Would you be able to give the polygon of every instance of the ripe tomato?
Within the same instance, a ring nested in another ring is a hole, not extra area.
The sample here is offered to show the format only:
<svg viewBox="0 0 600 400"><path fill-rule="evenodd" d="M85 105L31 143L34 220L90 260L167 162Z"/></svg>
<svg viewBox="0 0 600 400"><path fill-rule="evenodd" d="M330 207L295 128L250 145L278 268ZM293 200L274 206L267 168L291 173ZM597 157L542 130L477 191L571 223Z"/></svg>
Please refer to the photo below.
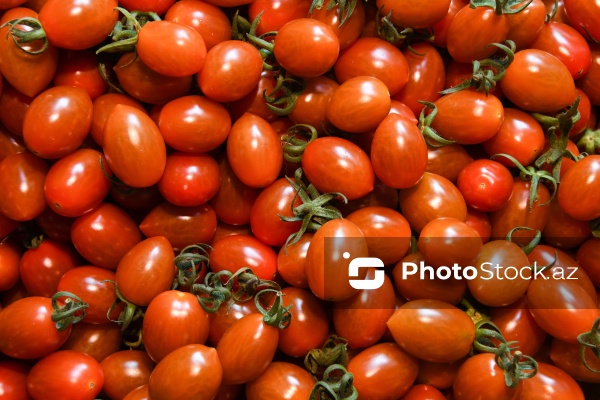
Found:
<svg viewBox="0 0 600 400"><path fill-rule="evenodd" d="M423 4L418 1L412 0L377 0L376 3L377 8L380 9L381 15L387 15L391 13L391 21L395 24L402 27L415 29L428 28L445 17L450 6L450 0L437 0L428 2L427 7L423 7Z"/></svg>
<svg viewBox="0 0 600 400"><path fill-rule="evenodd" d="M321 137L309 143L302 156L302 167L308 181L313 184L320 193L340 192L350 200L360 198L373 190L375 176L368 155L359 147L348 140L337 137Z"/></svg>
<svg viewBox="0 0 600 400"><path fill-rule="evenodd" d="M104 382L104 375L100 363L93 358L83 353L70 350L62 350L51 354L38 361L32 368L27 378L27 386L28 392L34 400L40 399L55 400L62 399L66 397L76 400L93 400L101 392Z"/></svg>
<svg viewBox="0 0 600 400"><path fill-rule="evenodd" d="M162 20L158 21L151 21L143 25L139 32L136 47L137 54L148 67L160 74L171 77L183 77L193 75L201 70L204 64L207 52L205 44L201 34L189 26L171 21Z"/></svg>
<svg viewBox="0 0 600 400"><path fill-rule="evenodd" d="M420 359L436 362L451 362L465 357L469 352L475 336L475 327L471 318L461 310L443 301L425 299L410 301L400 306L389 319L387 324L395 340L404 351Z"/></svg>
<svg viewBox="0 0 600 400"><path fill-rule="evenodd" d="M18 221L26 221L31 220L38 216L47 206L45 199L43 188L45 178L49 168L45 161L30 153L19 153L6 156L0 163L0 184L3 188L3 196L0 197L0 212L6 217Z"/></svg>
<svg viewBox="0 0 600 400"><path fill-rule="evenodd" d="M462 169L472 162L473 162L473 158L465 149L462 145L456 144L449 144L449 145L438 147L428 147L428 157L426 171L432 173L442 176L454 183L456 183L458 176Z"/></svg>
<svg viewBox="0 0 600 400"><path fill-rule="evenodd" d="M600 155L591 155L582 159L569 168L562 179L558 191L558 201L560 206L564 211L575 219L587 221L600 217L600 207L598 203L595 199L600 195Z"/></svg>
<svg viewBox="0 0 600 400"><path fill-rule="evenodd" d="M43 357L56 351L65 343L71 331L71 325L62 331L58 331L51 317L53 310L50 298L35 296L20 299L2 309L0 313L0 351L10 357L18 359L35 359Z"/></svg>
<svg viewBox="0 0 600 400"><path fill-rule="evenodd" d="M108 164L116 176L126 185L133 187L148 187L158 182L164 171L166 164L166 146L159 129L146 113L130 106L120 104L115 106L106 120L103 132L103 149Z"/></svg>
<svg viewBox="0 0 600 400"><path fill-rule="evenodd" d="M111 184L107 176L113 175L102 152L93 149L81 148L62 158L52 165L49 170L44 185L44 191L47 202L53 211L60 215L70 217L78 217L100 205L110 190Z"/></svg>
<svg viewBox="0 0 600 400"><path fill-rule="evenodd" d="M237 177L248 186L260 188L268 186L276 180L279 174L283 160L283 151L280 143L279 136L268 122L262 118L250 113L245 113L232 125L227 142L227 156L231 167Z"/></svg>
<svg viewBox="0 0 600 400"><path fill-rule="evenodd" d="M340 85L335 80L325 76L318 76L318 77L306 79L304 89L297 99L294 107L288 116L290 120L297 124L306 124L314 127L319 133L323 132L328 123L326 119L326 112L327 106L335 90Z"/></svg>
<svg viewBox="0 0 600 400"><path fill-rule="evenodd" d="M571 376L556 366L543 362L538 362L538 372L534 377L524 380L522 384L522 388L517 400L550 400L556 398L568 400L584 400L584 395L581 388Z"/></svg>
<svg viewBox="0 0 600 400"><path fill-rule="evenodd" d="M218 239L213 243L212 249L209 254L212 272L227 270L233 273L237 272L240 268L249 268L261 279L271 280L275 278L277 265L277 255L273 249L253 236L249 235L234 235Z"/></svg>
<svg viewBox="0 0 600 400"><path fill-rule="evenodd" d="M70 231L72 223L74 219L69 217L62 216L54 212L51 208L48 207L34 220L45 236L45 237L54 239L63 242L68 243L71 241L70 236Z"/></svg>
<svg viewBox="0 0 600 400"><path fill-rule="evenodd" d="M154 367L154 363L145 351L135 350L124 350L113 353L104 359L100 364L103 370L104 378L103 392L112 399L122 399L130 392L139 386L147 384L151 373Z"/></svg>
<svg viewBox="0 0 600 400"><path fill-rule="evenodd" d="M146 306L159 294L170 288L175 276L176 268L174 264L174 251L168 240L162 235L142 240L130 249L123 257L117 266L115 283L123 297L134 304L140 306Z"/></svg>
<svg viewBox="0 0 600 400"><path fill-rule="evenodd" d="M305 265L306 254L314 233L312 232L307 232L295 243L291 244L286 247L282 246L278 252L277 267L278 276L291 286L305 289L309 287L307 280Z"/></svg>
<svg viewBox="0 0 600 400"><path fill-rule="evenodd" d="M518 384L516 388L509 388L505 381L504 372L498 367L493 353L480 353L469 358L459 367L453 386L453 392L455 400L465 400L477 398L483 393L489 393L491 398L498 400L514 400L519 398L523 383Z"/></svg>
<svg viewBox="0 0 600 400"><path fill-rule="evenodd" d="M148 387L150 398L157 400L164 400L176 398L192 398L200 400L209 400L214 398L218 390L224 375L217 351L213 348L198 344L190 344L173 351L158 363L150 376Z"/></svg>
<svg viewBox="0 0 600 400"><path fill-rule="evenodd" d="M309 17L325 23L330 27L339 39L340 46L340 50L344 49L354 42L361 34L365 24L366 14L365 7L362 2L356 2L353 10L350 16L345 15L341 15L339 3L337 3L332 7L332 3L328 2L319 8L315 7Z"/></svg>
<svg viewBox="0 0 600 400"><path fill-rule="evenodd" d="M203 68L197 75L198 84L203 94L210 99L223 103L239 100L252 91L259 81L261 76L263 61L260 53L255 47L248 43L236 40L227 40L217 44L207 52Z"/></svg>
<svg viewBox="0 0 600 400"><path fill-rule="evenodd" d="M14 88L8 82L4 82L0 96L0 121L12 132L16 134L20 137L22 136L22 129L24 116L27 109L34 98L25 95Z"/></svg>
<svg viewBox="0 0 600 400"><path fill-rule="evenodd" d="M577 86L583 90L589 98L591 103L594 105L600 105L600 87L598 84L598 77L600 73L600 46L593 44L590 44L591 56L591 62L587 74L577 80Z"/></svg>
<svg viewBox="0 0 600 400"><path fill-rule="evenodd" d="M118 104L123 104L131 106L145 112L145 109L141 103L133 98L124 94L116 93L106 93L97 97L93 102L92 124L90 130L90 134L95 143L103 147L103 131L106 120L115 106Z"/></svg>
<svg viewBox="0 0 600 400"><path fill-rule="evenodd" d="M116 9L117 5L117 0L87 0L82 2L77 0L70 0L66 2L59 0L47 0L39 11L39 19L49 41L60 48L75 50L87 49L96 46L106 39L117 22L119 14Z"/></svg>
<svg viewBox="0 0 600 400"><path fill-rule="evenodd" d="M352 358L348 364L347 370L354 375L354 386L361 396L371 399L383 399L392 398L397 399L406 393L414 383L418 372L418 361L411 356L395 343L378 343L362 351Z"/></svg>
<svg viewBox="0 0 600 400"><path fill-rule="evenodd" d="M0 392L6 399L15 400L29 400L30 397L27 391L27 376L31 368L31 366L27 363L14 360L7 360L5 361L0 361Z"/></svg>
<svg viewBox="0 0 600 400"><path fill-rule="evenodd" d="M235 302L230 305L220 307L215 313L209 314L210 324L209 341L213 346L217 345L225 333L235 322L252 313L258 313L258 309L253 301L249 301L245 302Z"/></svg>
<svg viewBox="0 0 600 400"><path fill-rule="evenodd" d="M447 398L437 389L433 386L424 384L416 384L399 400L443 400Z"/></svg>
<svg viewBox="0 0 600 400"><path fill-rule="evenodd" d="M153 361L157 363L174 350L189 344L204 344L208 338L209 328L209 316L201 307L195 295L175 290L168 290L156 296L147 307L144 317L142 331L145 350Z"/></svg>
<svg viewBox="0 0 600 400"><path fill-rule="evenodd" d="M280 361L276 361L271 363L265 371L257 378L249 382L245 386L246 400L259 400L267 398L275 398L283 400L303 399L309 398L315 381L308 371L301 367L289 362Z"/></svg>
<svg viewBox="0 0 600 400"><path fill-rule="evenodd" d="M271 363L277 349L279 334L279 328L265 324L263 320L263 315L259 313L252 313L235 322L225 333L217 345L216 350L223 369L223 383L228 385L246 383L251 381L263 374ZM245 368L238 367L243 364Z"/></svg>
<svg viewBox="0 0 600 400"><path fill-rule="evenodd" d="M307 0L294 1L294 0L283 1L263 0L256 0L251 2L248 8L248 16L250 21L254 21L260 12L260 19L256 31L256 35L262 35L268 32L278 31L283 25L292 20L306 17L311 6L311 2Z"/></svg>
<svg viewBox="0 0 600 400"><path fill-rule="evenodd" d="M600 33L596 17L600 9L600 5L593 2L579 2L572 0L564 0L564 11L571 24L571 26L578 30L587 39L591 39L592 42L599 39Z"/></svg>
<svg viewBox="0 0 600 400"><path fill-rule="evenodd" d="M181 151L195 153L204 153L215 149L225 141L231 128L231 118L225 107L221 104L206 97L197 95L190 95L177 98L169 102L162 107L159 117L158 126L166 143L175 149Z"/></svg>
<svg viewBox="0 0 600 400"><path fill-rule="evenodd" d="M107 83L103 78L99 70L96 55L92 50L65 50L61 52L58 66L53 79L54 86L65 85L79 87L85 90L93 101L98 97L106 92L108 87Z"/></svg>
<svg viewBox="0 0 600 400"><path fill-rule="evenodd" d="M589 222L575 219L565 212L560 206L556 197L550 202L550 216L542 232L542 237L546 243L552 246L563 249L575 248L582 244L591 234L592 231Z"/></svg>
<svg viewBox="0 0 600 400"><path fill-rule="evenodd" d="M514 184L512 174L505 166L494 160L480 159L474 161L463 168L458 177L457 182L457 186L464 198L468 206L484 212L491 212L499 209L506 205L512 193Z"/></svg>
<svg viewBox="0 0 600 400"><path fill-rule="evenodd" d="M379 79L374 77L361 75L350 78L346 80L334 91L326 110L326 117L334 126L346 132L357 133L367 132L375 129L389 113L391 106L391 100L389 91L385 83Z"/></svg>
<svg viewBox="0 0 600 400"><path fill-rule="evenodd" d="M513 61L508 67L504 76L500 82L500 87L506 98L522 110L543 113L555 112L573 103L577 96L573 79L567 67L557 58L546 51L535 49L525 49L515 53Z"/></svg>
<svg viewBox="0 0 600 400"><path fill-rule="evenodd" d="M515 14L508 14L509 24L509 31L507 36L507 40L512 40L518 50L530 47L531 42L536 38L545 23L546 17L546 6L542 0L534 0L529 3L525 9ZM523 6L524 2L513 4L512 8L517 8Z"/></svg>
<svg viewBox="0 0 600 400"><path fill-rule="evenodd" d="M275 36L273 50L275 58L281 67L292 75L303 78L316 77L322 75L334 66L339 54L340 46L339 39L333 30L326 23L310 18L298 18L288 22L280 28Z"/></svg>
<svg viewBox="0 0 600 400"><path fill-rule="evenodd" d="M600 377L597 373L590 370L583 364L581 356L581 351L579 343L569 343L553 338L550 351L550 357L555 366L566 372L572 377L579 381L593 383L600 383ZM591 348L586 346L584 355L589 365L597 371L600 366L599 359L594 354Z"/></svg>
<svg viewBox="0 0 600 400"><path fill-rule="evenodd" d="M346 219L333 219L323 224L316 232L312 239L307 251L305 265L309 288L319 299L331 301L343 301L353 296L358 290L351 286L349 280L349 258L368 257L368 247L366 239L358 227L352 222ZM366 268L360 268L357 279L364 279L366 275Z"/></svg>
<svg viewBox="0 0 600 400"><path fill-rule="evenodd" d="M600 280L600 252L597 250L600 250L600 238L588 238L577 250L576 257L577 262L586 273L594 284L594 285L599 286Z"/></svg>
<svg viewBox="0 0 600 400"><path fill-rule="evenodd" d="M119 2L120 6L130 11L136 10L145 12L147 11L154 12L160 16L164 15L167 11L175 2L175 0L139 0L135 1L129 0L123 0Z"/></svg>
<svg viewBox="0 0 600 400"><path fill-rule="evenodd" d="M456 186L450 181L440 175L425 172L422 179L414 186L399 191L399 205L402 213L409 222L412 229L420 232L427 223L434 219L442 217L452 217L462 221L466 220L467 210L465 201L462 195Z"/></svg>
<svg viewBox="0 0 600 400"><path fill-rule="evenodd" d="M110 355L120 350L123 343L123 337L120 325L115 323L97 324L78 323L73 326L70 334L66 342L61 346L60 350L72 350L84 353L92 357L100 362Z"/></svg>
<svg viewBox="0 0 600 400"><path fill-rule="evenodd" d="M231 39L232 33L231 23L223 10L207 2L196 0L184 3L177 2L169 7L164 17L165 20L171 21L190 26L201 34L207 50L209 50L217 44L224 41Z"/></svg>
<svg viewBox="0 0 600 400"><path fill-rule="evenodd" d="M93 210L75 219L71 227L70 235L72 243L79 253L92 264L99 267L115 270L120 260L131 248L142 240L142 235L134 219L123 209L111 203L104 202Z"/></svg>
<svg viewBox="0 0 600 400"><path fill-rule="evenodd" d="M23 142L22 138L12 132L4 126L0 126L0 161L10 154L21 153L27 151L27 150ZM2 102L0 101L0 107Z"/></svg>
<svg viewBox="0 0 600 400"><path fill-rule="evenodd" d="M205 204L194 207L181 207L173 205L168 202L162 202L147 213L139 225L140 230L146 237L161 236L165 236L169 241L175 250L181 250L185 247L191 244L202 243L208 243L214 236L217 225L217 218L214 209L209 204Z"/></svg>
<svg viewBox="0 0 600 400"><path fill-rule="evenodd" d="M427 145L419 129L408 119L398 114L388 114L378 126L373 137L370 154L372 166L377 177L385 184L393 188L402 189L411 187L421 180L427 166Z"/></svg>
<svg viewBox="0 0 600 400"><path fill-rule="evenodd" d="M23 251L16 241L9 239L2 239L0 242L0 291L5 291L15 286L19 282L20 278L19 265L21 257Z"/></svg>
<svg viewBox="0 0 600 400"><path fill-rule="evenodd" d="M327 312L324 304L314 294L307 290L293 287L287 287L282 289L283 296L282 301L284 307L292 306L291 320L289 326L279 332L278 350L291 357L305 357L308 352L315 348L320 348L327 339L329 332L329 322Z"/></svg>
<svg viewBox="0 0 600 400"><path fill-rule="evenodd" d="M69 86L55 86L39 94L32 102L25 114L23 125L23 139L28 149L42 158L55 159L63 157L73 152L82 144L89 132L91 125L93 105L90 97L83 89Z"/></svg>

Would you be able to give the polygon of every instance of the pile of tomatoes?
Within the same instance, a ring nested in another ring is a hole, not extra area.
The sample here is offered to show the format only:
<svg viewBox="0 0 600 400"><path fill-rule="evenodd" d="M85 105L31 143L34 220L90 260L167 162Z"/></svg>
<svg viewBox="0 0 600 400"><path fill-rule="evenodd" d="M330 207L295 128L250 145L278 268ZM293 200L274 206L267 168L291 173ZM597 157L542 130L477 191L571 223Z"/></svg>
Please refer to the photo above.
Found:
<svg viewBox="0 0 600 400"><path fill-rule="evenodd" d="M600 3L592 0L51 0L0 0L0 399L336 399L469 400L598 399L600 395L600 133L596 107L600 106ZM439 275L454 265L478 276ZM406 271L422 263L438 274L426 275ZM360 288L353 284L378 281L378 287Z"/></svg>

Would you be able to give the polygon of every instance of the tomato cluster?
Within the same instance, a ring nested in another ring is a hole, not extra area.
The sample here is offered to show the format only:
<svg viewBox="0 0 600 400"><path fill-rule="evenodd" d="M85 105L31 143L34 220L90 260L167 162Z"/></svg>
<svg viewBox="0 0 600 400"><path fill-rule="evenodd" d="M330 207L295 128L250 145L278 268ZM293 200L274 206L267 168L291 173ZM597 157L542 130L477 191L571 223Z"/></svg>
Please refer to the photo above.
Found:
<svg viewBox="0 0 600 400"><path fill-rule="evenodd" d="M600 394L600 122L596 121L600 97L600 3L589 0L179 0L0 0L0 399L327 399L478 400L580 399ZM416 273L424 265L431 273Z"/></svg>

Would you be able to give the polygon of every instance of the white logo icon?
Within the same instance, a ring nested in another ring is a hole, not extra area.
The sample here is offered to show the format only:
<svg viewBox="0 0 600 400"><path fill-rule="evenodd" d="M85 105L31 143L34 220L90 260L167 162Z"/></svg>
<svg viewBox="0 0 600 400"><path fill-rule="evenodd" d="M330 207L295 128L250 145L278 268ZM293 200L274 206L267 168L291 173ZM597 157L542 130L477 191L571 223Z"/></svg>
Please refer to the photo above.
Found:
<svg viewBox="0 0 600 400"><path fill-rule="evenodd" d="M384 263L379 258L369 257L359 257L350 261L349 266L349 277L359 277L359 268L378 268L374 271L375 275L374 279L349 279L349 282L352 287L359 290L366 289L378 289L384 284L385 272L381 269L384 268ZM344 252L342 256L345 260L350 258L350 252Z"/></svg>

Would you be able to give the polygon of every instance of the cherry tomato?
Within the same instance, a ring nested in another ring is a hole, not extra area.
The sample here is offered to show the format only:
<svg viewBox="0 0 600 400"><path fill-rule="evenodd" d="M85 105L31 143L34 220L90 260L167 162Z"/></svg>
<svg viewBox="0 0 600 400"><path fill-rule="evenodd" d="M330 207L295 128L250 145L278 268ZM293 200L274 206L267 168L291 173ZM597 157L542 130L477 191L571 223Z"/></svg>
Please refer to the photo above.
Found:
<svg viewBox="0 0 600 400"><path fill-rule="evenodd" d="M553 339L551 344L550 357L555 366L566 372L572 377L579 381L593 383L600 383L600 378L597 373L590 370L584 365L581 356L581 346L577 343L568 343L557 339ZM592 348L586 347L584 351L584 355L588 363L592 368L597 370L600 366L599 359L593 353Z"/></svg>
<svg viewBox="0 0 600 400"><path fill-rule="evenodd" d="M120 350L123 343L123 337L120 326L116 323L96 324L78 323L73 326L70 334L66 342L61 346L60 350L72 350L84 353L92 357L100 362L110 355Z"/></svg>
<svg viewBox="0 0 600 400"><path fill-rule="evenodd" d="M297 99L294 107L288 116L290 120L297 124L306 124L314 127L320 133L324 132L324 129L329 123L326 118L326 112L327 106L334 92L339 86L338 82L326 76L318 76L318 77L306 79L304 89Z"/></svg>
<svg viewBox="0 0 600 400"><path fill-rule="evenodd" d="M337 3L332 7L331 3L327 2L320 7L315 7L309 17L325 23L330 27L339 39L340 50L344 49L354 42L361 34L366 18L366 14L365 7L362 2L357 2L350 16L345 15L341 15L339 3Z"/></svg>
<svg viewBox="0 0 600 400"><path fill-rule="evenodd" d="M213 243L212 249L209 254L212 271L216 272L226 270L234 273L243 268L249 268L261 279L266 279L271 280L275 277L277 265L277 255L273 249L253 236L249 235L234 235L219 239Z"/></svg>
<svg viewBox="0 0 600 400"><path fill-rule="evenodd" d="M23 251L16 241L9 239L0 241L0 291L4 291L13 287L18 283L20 278L19 265Z"/></svg>
<svg viewBox="0 0 600 400"><path fill-rule="evenodd" d="M453 392L455 400L464 400L476 398L485 392L489 393L492 398L500 400L511 400L518 399L523 385L523 383L518 384L516 388L509 388L505 382L504 373L498 366L493 354L489 353L480 353L469 358L459 367L453 386Z"/></svg>
<svg viewBox="0 0 600 400"><path fill-rule="evenodd" d="M118 104L122 104L129 105L145 112L145 109L140 102L129 96L118 93L105 93L93 100L92 124L90 130L90 134L95 143L101 146L103 145L103 132L105 123L108 116L114 107Z"/></svg>
<svg viewBox="0 0 600 400"><path fill-rule="evenodd" d="M424 384L416 384L399 400L443 400L447 398L439 390L432 386Z"/></svg>
<svg viewBox="0 0 600 400"><path fill-rule="evenodd" d="M598 29L597 21L596 17L600 8L600 6L594 2L585 2L581 3L573 0L564 0L564 11L571 24L571 26L578 30L585 38L595 42L600 36L600 32Z"/></svg>
<svg viewBox="0 0 600 400"><path fill-rule="evenodd" d="M542 0L533 0L527 5L525 9L515 14L508 14L509 26L509 31L507 36L507 40L512 40L515 44L516 48L520 50L526 48L530 47L531 42L535 39L544 25L546 18L546 6ZM525 2L513 4L512 8L518 8L523 6Z"/></svg>
<svg viewBox="0 0 600 400"><path fill-rule="evenodd" d="M7 360L5 361L0 361L0 392L5 399L16 400L28 400L31 398L27 391L27 376L31 368L31 366L27 363L14 360Z"/></svg>
<svg viewBox="0 0 600 400"><path fill-rule="evenodd" d="M575 163L565 174L561 181L558 191L558 202L561 208L568 214L574 218L579 220L588 221L600 217L600 208L598 202L594 200L599 195L600 187L600 155L590 155Z"/></svg>
<svg viewBox="0 0 600 400"><path fill-rule="evenodd" d="M143 0L141 1L123 0L119 2L120 5L129 11L135 11L133 10L144 11L149 11L157 13L161 17L175 3L175 0Z"/></svg>
<svg viewBox="0 0 600 400"><path fill-rule="evenodd" d="M258 309L253 301L249 301L247 302L234 302L229 308L225 306L219 308L215 313L209 314L210 324L209 341L213 346L217 345L225 333L235 322L252 313L258 313Z"/></svg>
<svg viewBox="0 0 600 400"><path fill-rule="evenodd" d="M513 190L513 179L512 175L508 169L497 161L484 159L480 159L474 161L463 168L458 177L457 182L457 186L464 198L468 206L484 212L490 212L495 211L503 207L508 202Z"/></svg>
<svg viewBox="0 0 600 400"><path fill-rule="evenodd" d="M256 32L259 36L269 32L277 31L286 23L295 19L307 17L311 3L309 0L294 1L294 0L283 1L263 0L257 0L251 2L248 8L248 16L250 21L254 21L260 12L260 18Z"/></svg>
<svg viewBox="0 0 600 400"><path fill-rule="evenodd" d="M79 87L85 90L93 101L101 95L105 93L108 87L107 82L103 79L98 67L98 61L94 52L88 49L86 50L65 50L61 52L57 69L53 79L54 86L65 85Z"/></svg>
<svg viewBox="0 0 600 400"><path fill-rule="evenodd" d="M303 368L291 363L282 361L273 361L268 367L259 377L249 382L245 386L245 392L247 400L258 400L266 398L275 398L283 400L288 400L309 398L314 385L314 381L311 375Z"/></svg>
<svg viewBox="0 0 600 400"><path fill-rule="evenodd" d="M102 368L105 380L102 390L112 399L122 399L130 392L134 389L142 385L147 384L151 373L154 367L154 363L145 351L135 350L123 350L114 353L105 358L100 364Z"/></svg>
<svg viewBox="0 0 600 400"><path fill-rule="evenodd" d="M524 380L522 384L522 388L517 400L549 400L555 398L559 398L567 400L584 400L584 395L581 388L573 378L561 369L553 365L543 362L538 362L538 373L532 378Z"/></svg>
<svg viewBox="0 0 600 400"><path fill-rule="evenodd" d="M376 0L377 9L381 9L381 15L387 15L391 13L391 21L398 26L415 29L428 28L445 17L450 6L450 0L437 0L429 2L425 8L422 3L411 0Z"/></svg>
<svg viewBox="0 0 600 400"><path fill-rule="evenodd" d="M309 287L308 285L305 266L306 254L314 233L310 232L306 232L296 243L281 247L278 253L277 264L277 273L285 282L292 286L305 289Z"/></svg>
<svg viewBox="0 0 600 400"><path fill-rule="evenodd" d="M458 176L462 169L472 162L473 162L473 158L465 149L462 145L456 144L449 144L449 145L438 147L428 147L428 157L426 171L432 173L442 176L454 183L456 183Z"/></svg>
<svg viewBox="0 0 600 400"><path fill-rule="evenodd" d="M600 280L600 253L597 251L600 250L600 238L593 237L588 239L577 249L576 258L577 261L583 270L587 273L594 285L599 286Z"/></svg>

